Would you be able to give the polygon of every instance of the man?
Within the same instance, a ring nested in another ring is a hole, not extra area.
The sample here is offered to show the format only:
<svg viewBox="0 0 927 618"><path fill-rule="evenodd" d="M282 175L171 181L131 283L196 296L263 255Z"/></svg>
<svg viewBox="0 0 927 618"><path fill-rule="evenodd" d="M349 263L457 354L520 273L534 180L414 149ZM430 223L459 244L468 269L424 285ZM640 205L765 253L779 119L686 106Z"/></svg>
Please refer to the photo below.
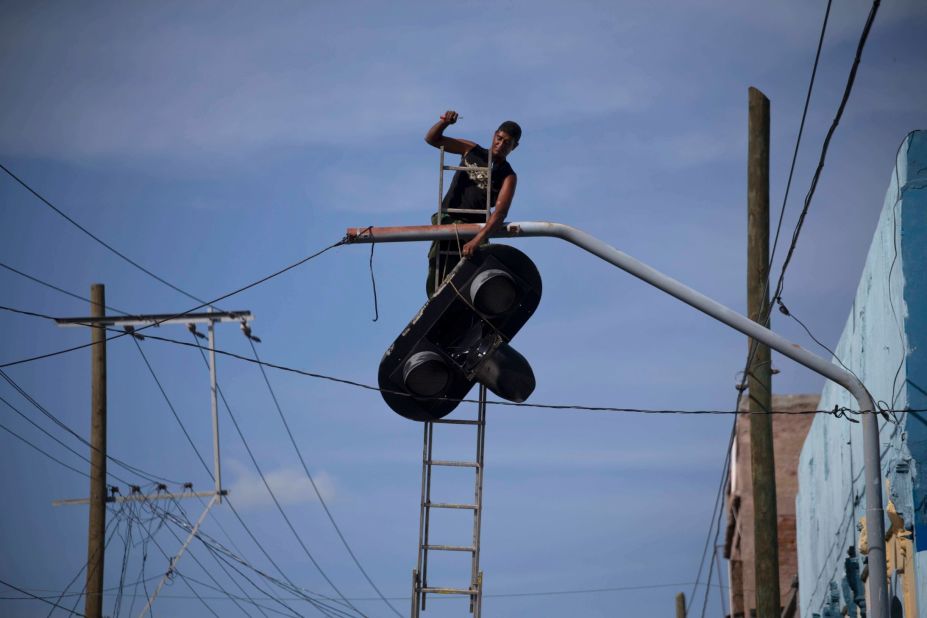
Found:
<svg viewBox="0 0 927 618"><path fill-rule="evenodd" d="M521 134L521 126L510 120L501 124L495 133L491 144L492 164L490 201L492 212L488 220L481 214L452 213L448 214L436 213L432 218L433 224L487 222L478 234L459 249L461 255L441 255L439 251L458 250L457 242L447 241L433 243L429 255L429 270L426 289L430 298L436 289L436 274L440 271L442 281L462 257L469 258L480 244L484 243L504 222L513 199L518 178L506 158L517 147ZM449 110L426 132L425 141L436 148L444 147L446 152L462 155L460 166L486 168L488 164L488 150L468 140L444 136L444 130L458 120L457 111ZM487 174L483 171L456 171L443 203L444 209L451 208L486 210Z"/></svg>

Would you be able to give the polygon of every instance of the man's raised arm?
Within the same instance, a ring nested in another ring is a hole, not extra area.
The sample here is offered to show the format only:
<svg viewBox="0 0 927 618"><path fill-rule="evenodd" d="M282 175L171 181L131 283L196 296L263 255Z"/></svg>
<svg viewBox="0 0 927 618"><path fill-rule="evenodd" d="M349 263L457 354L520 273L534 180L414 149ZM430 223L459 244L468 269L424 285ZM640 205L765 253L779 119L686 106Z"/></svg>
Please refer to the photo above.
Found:
<svg viewBox="0 0 927 618"><path fill-rule="evenodd" d="M429 129L425 136L425 140L428 144L437 148L444 147L445 151L450 153L464 155L477 144L468 140L443 136L443 133L446 128L457 121L458 117L458 112L449 110L442 115L439 121Z"/></svg>

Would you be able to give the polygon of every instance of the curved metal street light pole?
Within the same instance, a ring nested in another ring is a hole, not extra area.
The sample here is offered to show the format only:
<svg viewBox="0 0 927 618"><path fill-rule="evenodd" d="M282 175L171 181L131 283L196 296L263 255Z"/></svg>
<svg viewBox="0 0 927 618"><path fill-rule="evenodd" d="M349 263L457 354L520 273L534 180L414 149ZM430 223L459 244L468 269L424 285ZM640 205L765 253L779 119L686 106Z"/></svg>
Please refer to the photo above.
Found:
<svg viewBox="0 0 927 618"><path fill-rule="evenodd" d="M887 570L877 566L886 564L882 492L880 441L875 402L862 383L851 373L827 360L804 349L748 318L626 254L585 232L564 224L548 222L518 222L507 224L493 236L500 237L548 237L559 238L579 247L680 300L834 382L848 390L857 401L862 418L866 508L866 527L869 545L869 615L875 618L889 618L887 596ZM426 241L472 238L484 224L459 224L455 225L349 228L346 237L346 243L367 243Z"/></svg>

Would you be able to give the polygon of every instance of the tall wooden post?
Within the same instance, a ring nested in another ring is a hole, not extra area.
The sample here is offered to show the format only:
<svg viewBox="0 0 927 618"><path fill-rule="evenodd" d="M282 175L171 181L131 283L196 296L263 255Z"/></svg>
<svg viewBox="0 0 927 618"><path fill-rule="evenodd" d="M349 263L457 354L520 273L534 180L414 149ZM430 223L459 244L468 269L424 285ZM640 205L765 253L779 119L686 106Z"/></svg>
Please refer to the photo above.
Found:
<svg viewBox="0 0 927 618"><path fill-rule="evenodd" d="M676 618L686 618L686 607L685 594L681 592L677 594L675 600L675 606L676 610L675 612Z"/></svg>
<svg viewBox="0 0 927 618"><path fill-rule="evenodd" d="M85 607L85 617L90 618L102 618L106 503L107 492L106 479L106 431L107 397L106 374L106 330L104 325L93 325L91 329L91 420L91 469L88 542L88 552ZM105 293L103 284L92 284L91 289L91 317L101 317L105 316Z"/></svg>
<svg viewBox="0 0 927 618"><path fill-rule="evenodd" d="M771 354L768 346L751 341L756 347L749 370L748 383L749 388L750 440L754 510L755 571L756 606L758 618L778 618L780 614L777 508L771 408L772 401L771 382ZM748 259L747 263L748 317L768 327L769 292L767 282L769 275L769 194L770 104L768 98L752 86L749 91L748 190Z"/></svg>

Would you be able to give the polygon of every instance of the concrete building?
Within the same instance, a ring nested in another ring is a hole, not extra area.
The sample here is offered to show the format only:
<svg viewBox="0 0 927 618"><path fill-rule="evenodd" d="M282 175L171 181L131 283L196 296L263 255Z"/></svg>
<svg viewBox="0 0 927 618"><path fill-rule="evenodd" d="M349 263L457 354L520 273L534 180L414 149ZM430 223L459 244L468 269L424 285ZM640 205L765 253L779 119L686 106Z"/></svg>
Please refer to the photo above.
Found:
<svg viewBox="0 0 927 618"><path fill-rule="evenodd" d="M879 420L884 488L887 565L866 564L865 511L861 425L847 419L823 414L815 417L800 456L799 489L796 505L801 614L806 617L863 616L867 605L863 588L870 568L888 569L892 618L927 617L927 413L901 412ZM835 351L838 358L861 379L876 400L894 410L927 410L927 132L917 131L908 135L900 146L881 214L847 323ZM828 383L821 394L820 409L856 408L856 401L839 386Z"/></svg>
<svg viewBox="0 0 927 618"><path fill-rule="evenodd" d="M735 618L750 617L755 610L754 547L754 518L750 440L750 416L741 414L736 420L735 437L732 447L727 499L727 525L725 537L724 556L728 560L730 617ZM813 419L813 415L791 414L778 414L773 416L773 441L776 476L781 607L794 609L782 615L793 618L798 615L794 608L797 601L794 583L798 570L798 558L796 547L795 502L799 453ZM816 410L819 397L815 395L773 395L773 411L791 413ZM744 397L742 409L747 405Z"/></svg>

